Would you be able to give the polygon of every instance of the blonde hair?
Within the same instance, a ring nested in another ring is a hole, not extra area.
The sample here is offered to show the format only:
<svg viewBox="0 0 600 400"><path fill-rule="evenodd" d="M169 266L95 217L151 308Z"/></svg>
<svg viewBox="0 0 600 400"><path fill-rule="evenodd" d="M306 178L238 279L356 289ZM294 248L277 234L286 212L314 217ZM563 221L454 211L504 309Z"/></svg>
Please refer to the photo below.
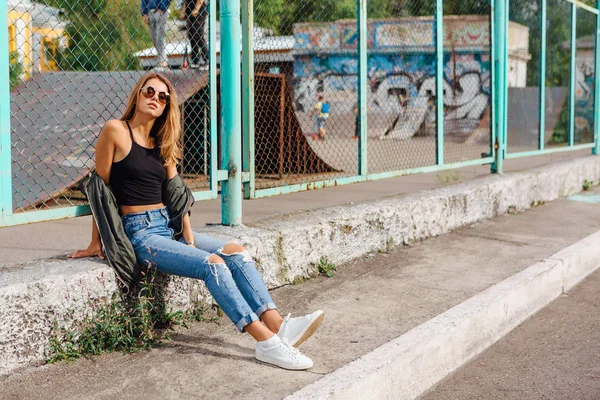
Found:
<svg viewBox="0 0 600 400"><path fill-rule="evenodd" d="M142 88L149 79L158 79L166 85L170 96L163 112L155 121L150 134L155 140L156 145L160 147L160 153L165 165L166 166L178 164L182 157L182 152L180 147L181 129L181 119L178 100L175 89L169 80L165 77L156 73L149 73L141 78L134 87L128 101L126 109L120 121L129 121L134 117L136 110L138 97Z"/></svg>

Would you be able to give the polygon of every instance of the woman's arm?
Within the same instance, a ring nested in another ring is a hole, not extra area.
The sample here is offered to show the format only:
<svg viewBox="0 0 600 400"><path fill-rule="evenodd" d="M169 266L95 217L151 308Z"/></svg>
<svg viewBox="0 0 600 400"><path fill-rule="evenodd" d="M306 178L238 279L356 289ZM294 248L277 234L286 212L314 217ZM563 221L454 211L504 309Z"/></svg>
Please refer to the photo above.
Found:
<svg viewBox="0 0 600 400"><path fill-rule="evenodd" d="M182 232L185 243L191 246L195 247L195 245L193 233L190 219L189 214L185 214L183 218L183 232Z"/></svg>
<svg viewBox="0 0 600 400"><path fill-rule="evenodd" d="M104 182L108 184L113 160L116 149L116 135L120 122L115 120L111 120L106 123L99 136L96 147L96 173L102 178ZM66 257L75 258L97 256L103 260L102 245L96 222L92 216L92 236L89 246L85 249L81 249L71 254Z"/></svg>
<svg viewBox="0 0 600 400"><path fill-rule="evenodd" d="M193 233L190 218L188 213L183 217L182 234L185 242L191 246L195 246ZM173 178L177 175L177 169L175 165L170 165L165 167L167 174L167 179L169 180Z"/></svg>

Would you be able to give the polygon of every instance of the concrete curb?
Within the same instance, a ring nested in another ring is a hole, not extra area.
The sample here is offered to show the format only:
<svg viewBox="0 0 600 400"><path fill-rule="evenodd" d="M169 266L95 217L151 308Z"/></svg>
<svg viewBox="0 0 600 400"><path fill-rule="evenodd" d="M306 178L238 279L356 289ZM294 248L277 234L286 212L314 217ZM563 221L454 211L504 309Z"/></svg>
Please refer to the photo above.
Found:
<svg viewBox="0 0 600 400"><path fill-rule="evenodd" d="M424 393L442 379L496 342L526 319L600 267L600 230L573 245L497 284L328 375L316 382L287 397L286 400L324 399L412 399Z"/></svg>
<svg viewBox="0 0 600 400"><path fill-rule="evenodd" d="M533 170L498 176L490 176L467 183L359 204L342 206L297 213L264 220L251 225L233 228L223 227L207 227L201 231L245 246L258 261L257 265L268 287L273 288L302 280L317 273L317 266L321 257L327 257L330 262L341 264L379 250L443 234L463 226L504 213L524 211L538 204L555 200L581 191L584 180L596 182L600 179L600 157L592 156L537 168ZM61 260L55 259L4 268L0 274L0 317L4 323L0 325L0 375L29 362L42 360L48 349L48 336L55 318L61 321L75 320L81 315L87 301L111 295L116 288L112 271L107 265L89 260ZM193 280L174 277L168 281L167 296L171 309L188 309L198 301L207 301L209 297L203 283Z"/></svg>

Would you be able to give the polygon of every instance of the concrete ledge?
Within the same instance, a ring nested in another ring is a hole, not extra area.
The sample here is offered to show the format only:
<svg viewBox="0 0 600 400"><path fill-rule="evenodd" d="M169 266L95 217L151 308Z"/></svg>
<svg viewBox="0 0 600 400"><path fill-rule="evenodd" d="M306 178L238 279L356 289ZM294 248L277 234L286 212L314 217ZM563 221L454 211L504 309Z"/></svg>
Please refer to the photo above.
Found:
<svg viewBox="0 0 600 400"><path fill-rule="evenodd" d="M258 267L269 288L273 288L290 283L296 278L305 278L316 273L316 267L321 257L327 257L332 263L341 264L375 251L443 234L463 226L504 213L524 211L533 206L579 192L585 180L596 182L600 181L600 157L592 156L542 167L529 171L488 177L463 184L365 203L335 207L292 214L264 220L247 226L233 228L221 227L206 227L203 232L243 244L258 261ZM63 260L55 259L1 269L0 275L0 317L4 323L0 327L0 374L5 374L17 367L43 359L48 350L48 336L55 318L68 323L80 317L88 301L111 295L116 287L112 270L105 264L90 260ZM171 309L187 309L197 301L208 301L210 297L202 282L174 277L167 282L167 295Z"/></svg>
<svg viewBox="0 0 600 400"><path fill-rule="evenodd" d="M367 354L286 398L290 400L311 399L412 399L422 394L446 376L486 349L526 319L600 267L600 231L505 280Z"/></svg>
<svg viewBox="0 0 600 400"><path fill-rule="evenodd" d="M498 176L493 175L467 183L359 204L334 207L282 216L264 220L246 227L214 227L203 230L229 241L236 241L246 246L251 253L259 258L264 279L271 288L290 283L297 277L307 277L314 274L315 266L324 255L333 263L341 264L378 250L409 243L449 232L457 228L502 214L520 212L537 205L581 192L584 181L598 182L600 178L600 157L591 156L571 161L558 163L527 171Z"/></svg>

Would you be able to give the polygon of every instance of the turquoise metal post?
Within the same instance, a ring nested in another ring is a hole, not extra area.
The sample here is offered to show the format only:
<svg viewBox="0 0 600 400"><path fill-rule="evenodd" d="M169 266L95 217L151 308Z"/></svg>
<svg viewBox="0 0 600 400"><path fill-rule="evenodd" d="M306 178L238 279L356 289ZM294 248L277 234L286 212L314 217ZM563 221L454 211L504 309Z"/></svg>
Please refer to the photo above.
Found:
<svg viewBox="0 0 600 400"><path fill-rule="evenodd" d="M240 34L241 30L240 21L240 0L225 0L220 2L221 44L221 170L228 170L228 179L221 181L222 225L239 225L242 221L242 190L241 177L242 173L241 124L241 106Z"/></svg>
<svg viewBox="0 0 600 400"><path fill-rule="evenodd" d="M367 0L357 0L358 14L358 20L357 27L359 35L359 89L358 93L360 130L359 133L358 158L358 175L365 177L368 175L368 143L367 98L368 94L367 87L367 67L368 63L367 44L368 29L367 20Z"/></svg>
<svg viewBox="0 0 600 400"><path fill-rule="evenodd" d="M2 22L0 25L0 216L8 215L12 214L12 183L11 160L11 143L10 120L10 101L9 66L9 45L7 19L7 1L0 0L0 16L2 16Z"/></svg>
<svg viewBox="0 0 600 400"><path fill-rule="evenodd" d="M211 197L216 199L218 191L218 182L217 178L218 164L218 156L217 145L218 147L217 132L218 127L217 120L217 109L218 105L217 98L217 65L216 61L217 57L216 34L217 27L216 20L216 0L209 2L209 88L210 104L209 108L210 120L209 124L210 128L210 183Z"/></svg>
<svg viewBox="0 0 600 400"><path fill-rule="evenodd" d="M592 151L592 153L596 155L600 154L600 104L600 52L599 48L600 42L600 12L596 14L596 26L595 49L594 87L594 141L595 145ZM600 11L600 0L596 1L596 8Z"/></svg>
<svg viewBox="0 0 600 400"><path fill-rule="evenodd" d="M242 0L242 89L243 125L242 129L243 135L243 171L248 173L248 181L244 183L244 198L253 198L255 187L255 166L254 111L254 72L253 49L253 0Z"/></svg>
<svg viewBox="0 0 600 400"><path fill-rule="evenodd" d="M539 83L539 94L540 98L539 105L539 141L538 150L544 150L545 142L545 113L546 103L545 99L546 93L545 87L546 79L546 64L547 30L547 0L541 0L540 31L541 46L540 50Z"/></svg>
<svg viewBox="0 0 600 400"><path fill-rule="evenodd" d="M443 64L444 60L443 43L444 39L443 32L443 0L436 0L435 25L436 49L436 127L437 131L436 154L436 164L440 165L444 164L444 89Z"/></svg>
<svg viewBox="0 0 600 400"><path fill-rule="evenodd" d="M494 145L496 142L496 112L494 108L497 94L493 85L496 79L497 73L494 60L496 60L494 42L495 32L495 5L493 1L490 1L490 33L491 31L490 40L490 71L491 93L490 97L491 119L490 127L491 131L490 140L490 155L494 160L491 164L491 173L496 172L496 150Z"/></svg>
<svg viewBox="0 0 600 400"><path fill-rule="evenodd" d="M575 97L576 75L576 34L577 12L577 8L575 4L571 4L571 35L570 46L571 50L570 55L570 68L569 113L568 142L569 147L574 145L575 115Z"/></svg>
<svg viewBox="0 0 600 400"><path fill-rule="evenodd" d="M505 142L507 117L506 112L507 92L507 45L508 37L507 33L508 20L507 16L508 4L508 0L493 0L494 10L494 35L492 40L494 59L494 69L495 81L493 82L495 94L494 98L495 126L496 146L495 161L492 167L492 172L498 173L502 173L505 153Z"/></svg>

